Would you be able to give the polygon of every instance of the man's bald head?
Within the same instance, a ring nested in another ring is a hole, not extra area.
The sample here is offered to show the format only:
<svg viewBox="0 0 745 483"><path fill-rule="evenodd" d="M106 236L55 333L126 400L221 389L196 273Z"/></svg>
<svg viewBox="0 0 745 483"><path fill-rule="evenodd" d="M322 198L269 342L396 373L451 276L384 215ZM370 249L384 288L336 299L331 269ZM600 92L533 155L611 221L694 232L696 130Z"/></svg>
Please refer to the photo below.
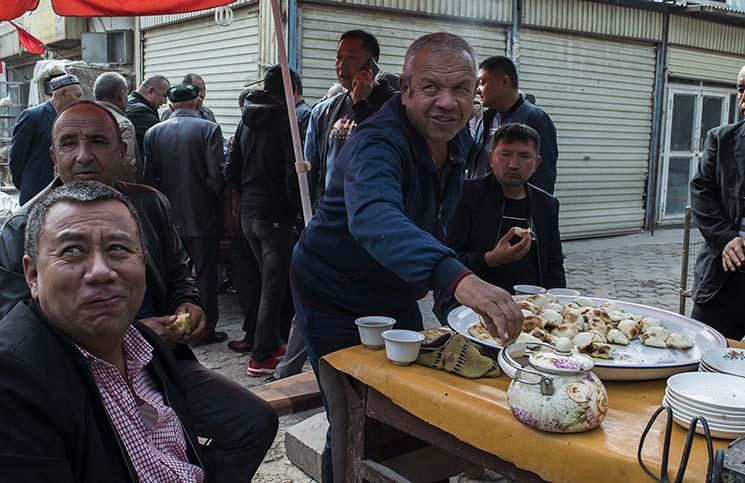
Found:
<svg viewBox="0 0 745 483"><path fill-rule="evenodd" d="M70 117L71 113L80 113L84 112L89 116L101 117L102 121L111 127L115 137L121 144L122 140L118 123L112 113L99 103L91 101L83 100L67 106L60 114L55 121L52 131L52 136L54 139L55 130L61 125L65 123L65 119Z"/></svg>
<svg viewBox="0 0 745 483"><path fill-rule="evenodd" d="M737 78L737 95L738 107L742 115L745 115L745 65L740 68Z"/></svg>
<svg viewBox="0 0 745 483"><path fill-rule="evenodd" d="M104 107L94 102L84 101L72 105L60 114L54 124L52 134L52 145L50 149L50 156L54 163L60 178L65 184L74 181L95 181L112 186L120 177L125 163L127 146L122 141L118 124L112 114Z"/></svg>

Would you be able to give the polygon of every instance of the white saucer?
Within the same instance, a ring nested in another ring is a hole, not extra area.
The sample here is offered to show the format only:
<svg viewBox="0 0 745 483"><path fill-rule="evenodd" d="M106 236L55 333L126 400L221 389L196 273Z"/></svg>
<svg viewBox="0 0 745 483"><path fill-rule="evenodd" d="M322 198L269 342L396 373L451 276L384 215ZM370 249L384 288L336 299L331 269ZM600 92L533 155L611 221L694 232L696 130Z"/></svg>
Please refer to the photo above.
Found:
<svg viewBox="0 0 745 483"><path fill-rule="evenodd" d="M692 402L705 407L719 410L720 409L736 412L745 411L745 385L740 377L724 374L696 372L672 375L667 382L667 389L678 399L688 402Z"/></svg>
<svg viewBox="0 0 745 483"><path fill-rule="evenodd" d="M701 364L705 364L712 372L716 372L733 375L741 377L745 377L745 349L725 348L717 348L704 351L702 355L702 360Z"/></svg>
<svg viewBox="0 0 745 483"><path fill-rule="evenodd" d="M679 411L681 415L691 418L698 416L706 418L709 423L727 430L741 430L745 431L745 416L732 416L710 411L703 410L685 405L676 400L672 399L668 394L663 399L663 404L670 407L675 411Z"/></svg>

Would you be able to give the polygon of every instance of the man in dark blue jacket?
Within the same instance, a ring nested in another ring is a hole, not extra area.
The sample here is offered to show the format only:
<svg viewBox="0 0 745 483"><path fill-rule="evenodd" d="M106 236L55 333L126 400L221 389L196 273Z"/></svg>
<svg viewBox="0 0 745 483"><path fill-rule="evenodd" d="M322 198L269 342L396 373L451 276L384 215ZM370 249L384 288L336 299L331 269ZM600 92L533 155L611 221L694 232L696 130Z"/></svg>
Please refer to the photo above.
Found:
<svg viewBox="0 0 745 483"><path fill-rule="evenodd" d="M53 125L58 113L71 104L79 100L83 94L79 81L74 75L66 74L52 79L49 84L52 91L52 97L46 102L23 111L19 117L13 131L9 154L9 165L14 185L20 190L20 205L24 204L45 188L54 179L53 164L49 152L52 143L51 134Z"/></svg>
<svg viewBox="0 0 745 483"><path fill-rule="evenodd" d="M518 75L515 65L509 58L502 56L494 56L483 61L479 67L479 83L478 90L485 110L476 127L475 140L475 151L469 158L474 164L467 167L466 178L471 179L480 177L491 172L489 157L492 147L493 135L500 126L510 123L524 123L537 131L541 140L540 155L542 159L540 166L530 179L530 183L553 195L557 173L558 150L555 125L546 112L525 99L519 91Z"/></svg>
<svg viewBox="0 0 745 483"><path fill-rule="evenodd" d="M385 315L397 319L397 328L422 330L422 320L417 301L432 288L453 293L458 301L482 314L494 335L509 341L517 336L522 324L522 316L507 292L482 281L460 263L454 252L442 244L445 224L453 212L460 196L465 155L472 142L464 127L471 114L476 81L476 56L471 46L460 37L446 33L424 35L409 47L404 62L401 90L355 130L340 153L326 192L314 216L295 248L291 268L291 282L297 318L304 333L311 363L318 374L318 358L333 351L361 343L353 319L366 315ZM324 455L325 476L331 477L330 450L329 445Z"/></svg>

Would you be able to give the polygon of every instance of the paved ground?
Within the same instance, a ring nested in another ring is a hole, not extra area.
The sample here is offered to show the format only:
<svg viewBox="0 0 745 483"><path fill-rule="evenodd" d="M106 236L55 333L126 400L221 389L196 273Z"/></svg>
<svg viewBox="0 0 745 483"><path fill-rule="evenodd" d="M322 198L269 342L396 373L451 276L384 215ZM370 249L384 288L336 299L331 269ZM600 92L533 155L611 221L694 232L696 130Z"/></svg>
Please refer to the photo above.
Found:
<svg viewBox="0 0 745 483"><path fill-rule="evenodd" d="M585 295L615 298L654 306L678 312L678 291L682 250L682 229L657 230L653 237L648 233L589 240L565 242L564 247L568 286L579 290ZM272 449L268 454L254 481L275 483L308 482L312 481L285 458L284 451L284 430L314 413L308 412L282 418L279 433ZM248 378L245 374L246 357L229 351L225 344L200 347L195 352L205 365L223 373L247 387L263 383L261 379ZM220 300L222 310L219 329L228 331L232 339L242 337L240 311L233 296L225 295ZM429 325L435 320L431 315L431 298L427 297L421 304ZM486 478L478 481L501 482L506 481L495 474L489 474ZM471 480L461 477L457 483L464 483Z"/></svg>

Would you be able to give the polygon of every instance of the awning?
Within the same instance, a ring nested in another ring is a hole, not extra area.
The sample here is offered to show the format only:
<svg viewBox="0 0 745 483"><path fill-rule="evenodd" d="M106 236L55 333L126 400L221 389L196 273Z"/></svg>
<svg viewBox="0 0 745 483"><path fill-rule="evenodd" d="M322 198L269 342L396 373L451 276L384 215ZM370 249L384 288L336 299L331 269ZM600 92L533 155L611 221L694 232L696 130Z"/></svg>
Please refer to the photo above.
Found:
<svg viewBox="0 0 745 483"><path fill-rule="evenodd" d="M143 16L190 12L231 4L234 0L160 0L156 1L148 0L52 0L52 6L55 12L61 16L92 17L119 16ZM0 3L0 20L13 20L37 8L39 0L5 0Z"/></svg>

